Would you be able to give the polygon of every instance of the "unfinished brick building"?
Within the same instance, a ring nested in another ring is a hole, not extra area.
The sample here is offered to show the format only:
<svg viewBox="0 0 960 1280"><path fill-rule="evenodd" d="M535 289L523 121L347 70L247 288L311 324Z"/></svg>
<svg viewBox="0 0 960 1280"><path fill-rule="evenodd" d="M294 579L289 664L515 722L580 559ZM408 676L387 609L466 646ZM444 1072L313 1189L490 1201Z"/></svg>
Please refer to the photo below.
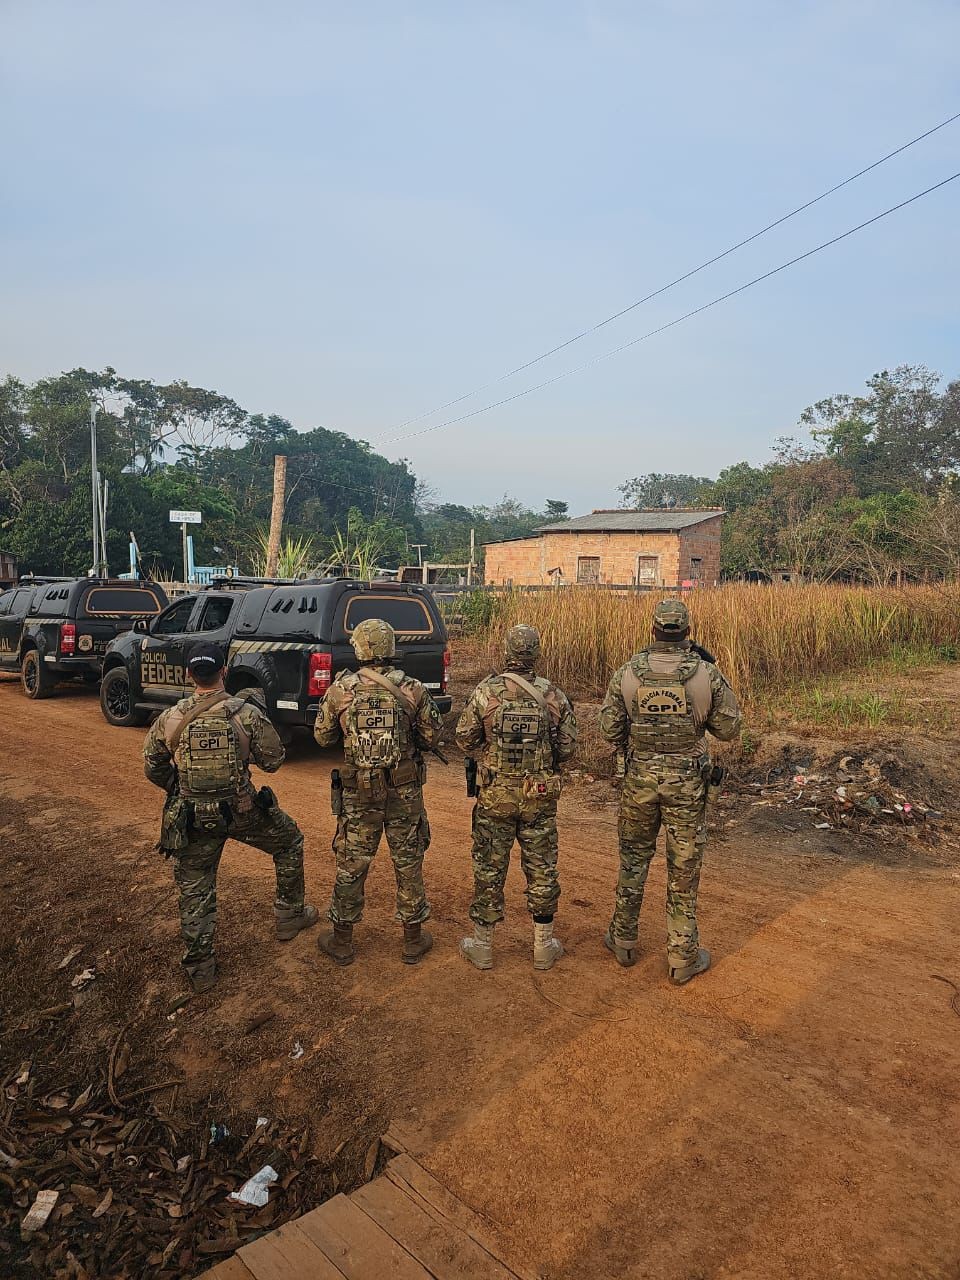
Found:
<svg viewBox="0 0 960 1280"><path fill-rule="evenodd" d="M720 541L723 510L658 509L654 510L601 510L563 522L546 525L527 537L485 544L485 583L493 585L600 585L679 586L686 582L717 583L720 572Z"/></svg>

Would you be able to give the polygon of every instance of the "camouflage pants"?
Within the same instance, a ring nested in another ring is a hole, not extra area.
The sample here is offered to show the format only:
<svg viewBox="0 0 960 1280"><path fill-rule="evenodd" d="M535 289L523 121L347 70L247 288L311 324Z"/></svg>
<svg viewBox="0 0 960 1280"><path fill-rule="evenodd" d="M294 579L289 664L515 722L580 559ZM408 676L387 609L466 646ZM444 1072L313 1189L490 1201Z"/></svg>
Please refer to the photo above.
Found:
<svg viewBox="0 0 960 1280"><path fill-rule="evenodd" d="M504 888L514 841L519 842L522 868L527 883L526 896L528 909L533 916L551 916L555 913L560 893L558 871L557 800L537 803L524 801L519 788L497 782L483 789L473 812L473 847L474 895L469 917L477 924L494 924L504 919Z"/></svg>
<svg viewBox="0 0 960 1280"><path fill-rule="evenodd" d="M303 836L294 820L277 807L266 811L256 807L243 815L237 815L220 831L205 831L190 827L186 846L175 855L174 876L180 892L181 935L186 947L182 961L188 972L212 955L217 913L216 878L224 846L229 838L261 850L273 857L276 874L276 906L300 910L304 903Z"/></svg>
<svg viewBox="0 0 960 1280"><path fill-rule="evenodd" d="M631 760L624 780L619 813L620 870L611 933L625 940L636 941L646 879L661 824L665 828L667 872L667 949L670 962L678 964L697 958L699 942L696 914L698 890L706 835L707 785L702 775L703 759L669 760L659 757L653 760Z"/></svg>
<svg viewBox="0 0 960 1280"><path fill-rule="evenodd" d="M419 781L395 787L383 784L367 794L345 785L342 792L343 812L338 818L333 847L336 858L336 874L329 916L334 923L355 924L362 919L365 897L365 884L369 869L384 833L392 857L397 885L397 905L396 918L407 924L422 923L431 916L425 892L422 869L424 854L430 843L430 832Z"/></svg>

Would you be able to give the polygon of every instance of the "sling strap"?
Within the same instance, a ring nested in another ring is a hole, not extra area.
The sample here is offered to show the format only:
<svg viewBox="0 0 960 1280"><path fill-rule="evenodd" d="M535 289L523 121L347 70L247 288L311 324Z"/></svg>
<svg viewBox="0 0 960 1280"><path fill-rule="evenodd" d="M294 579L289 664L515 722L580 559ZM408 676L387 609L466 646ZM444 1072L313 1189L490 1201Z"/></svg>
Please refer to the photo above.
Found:
<svg viewBox="0 0 960 1280"><path fill-rule="evenodd" d="M183 715L171 733L166 742L171 754L175 754L183 734L187 727L195 720L210 711L226 702L231 700L231 695L225 691L219 690L211 694L202 695L192 709Z"/></svg>
<svg viewBox="0 0 960 1280"><path fill-rule="evenodd" d="M504 672L500 678L514 683L531 697L542 711L549 716L549 710L546 698L533 684L515 672Z"/></svg>
<svg viewBox="0 0 960 1280"><path fill-rule="evenodd" d="M411 720L415 718L419 706L412 696L381 673L371 668L361 668L358 672L358 676L379 685L391 694L394 698L409 715Z"/></svg>

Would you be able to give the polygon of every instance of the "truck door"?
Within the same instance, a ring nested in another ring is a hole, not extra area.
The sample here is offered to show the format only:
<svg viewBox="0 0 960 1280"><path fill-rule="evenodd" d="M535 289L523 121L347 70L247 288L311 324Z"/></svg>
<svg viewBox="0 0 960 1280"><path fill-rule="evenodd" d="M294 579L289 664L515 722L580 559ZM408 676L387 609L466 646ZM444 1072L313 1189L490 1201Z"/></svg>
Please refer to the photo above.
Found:
<svg viewBox="0 0 960 1280"><path fill-rule="evenodd" d="M197 638L187 630L197 599L196 594L180 598L166 609L151 623L149 632L143 639L140 656L140 679L143 697L148 701L174 702L186 695L186 676L185 657L187 648Z"/></svg>
<svg viewBox="0 0 960 1280"><path fill-rule="evenodd" d="M9 590L0 595L0 670L16 671L19 667L18 654L22 625L33 591L32 587Z"/></svg>
<svg viewBox="0 0 960 1280"><path fill-rule="evenodd" d="M204 592L199 595L189 625L191 643L199 640L214 643L221 647L226 658L234 628L235 614L239 605L239 599L236 593L222 592Z"/></svg>

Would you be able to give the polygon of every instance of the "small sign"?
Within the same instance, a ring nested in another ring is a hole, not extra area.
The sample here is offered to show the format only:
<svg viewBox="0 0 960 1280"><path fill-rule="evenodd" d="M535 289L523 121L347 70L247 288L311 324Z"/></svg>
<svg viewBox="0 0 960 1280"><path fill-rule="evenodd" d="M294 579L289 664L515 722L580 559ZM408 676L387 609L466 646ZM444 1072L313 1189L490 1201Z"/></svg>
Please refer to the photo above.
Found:
<svg viewBox="0 0 960 1280"><path fill-rule="evenodd" d="M200 524L202 521L201 512L197 511L169 510L169 522L185 524Z"/></svg>

